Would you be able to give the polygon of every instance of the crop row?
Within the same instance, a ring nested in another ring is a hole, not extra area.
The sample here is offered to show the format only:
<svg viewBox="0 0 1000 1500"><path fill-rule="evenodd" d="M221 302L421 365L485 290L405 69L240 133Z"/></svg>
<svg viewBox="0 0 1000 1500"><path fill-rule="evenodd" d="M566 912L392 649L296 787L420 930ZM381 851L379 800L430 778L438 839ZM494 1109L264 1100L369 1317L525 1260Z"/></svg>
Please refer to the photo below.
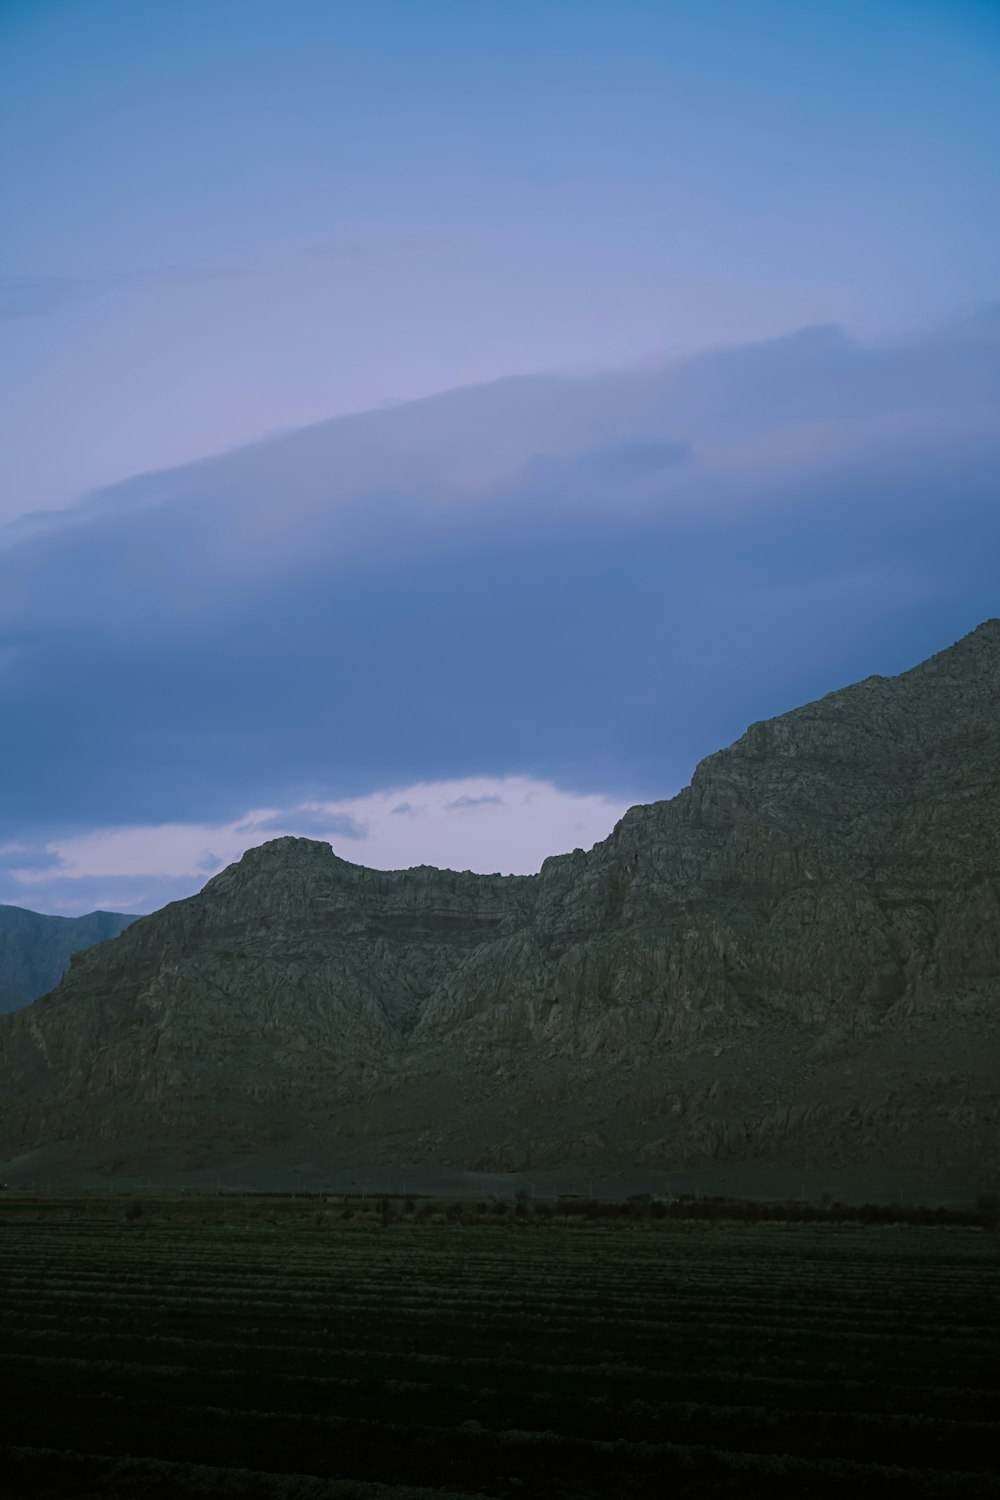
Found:
<svg viewBox="0 0 1000 1500"><path fill-rule="evenodd" d="M948 1496L996 1500L996 1483L989 1473L781 1453L728 1449L716 1443L587 1438L547 1430L487 1429L469 1420L454 1425L404 1425L388 1419L379 1421L210 1406L164 1408L138 1398L104 1403L84 1395L66 1416L67 1447L76 1452L94 1440L111 1453L220 1467L273 1468L276 1451L294 1455L300 1471L319 1477L371 1476L391 1485L446 1485L449 1491L481 1489L484 1475L493 1480L494 1493L502 1493L503 1480L515 1475L528 1494L645 1495L679 1484L686 1495L732 1493L733 1481L766 1486L769 1495L841 1495L846 1487L856 1494L942 1500ZM44 1446L33 1437L39 1423L20 1410L16 1415L27 1447Z"/></svg>
<svg viewBox="0 0 1000 1500"><path fill-rule="evenodd" d="M588 1288L579 1272L543 1289L509 1273L494 1286L449 1286L408 1275L395 1284L389 1276L375 1283L343 1277L287 1284L236 1273L223 1278L120 1278L114 1275L80 1279L72 1273L38 1277L24 1270L5 1279L21 1310L88 1309L152 1305L195 1314L209 1306L218 1317L258 1316L267 1319L280 1310L311 1321L331 1315L346 1318L365 1316L374 1309L401 1316L446 1317L457 1311L483 1322L518 1319L568 1319L580 1327L595 1319L633 1325L725 1321L727 1327L752 1331L763 1324L772 1329L822 1329L849 1334L862 1331L871 1336L979 1335L997 1332L1000 1304L983 1295L987 1287L955 1289L951 1296L894 1298L889 1303L874 1293L870 1304L825 1290L812 1297L781 1298L765 1286L757 1297L721 1284L712 1292L673 1285L634 1284L627 1294L597 1284Z"/></svg>
<svg viewBox="0 0 1000 1500"><path fill-rule="evenodd" d="M471 1356L450 1348L447 1353L412 1349L409 1339L384 1348L287 1341L281 1342L171 1334L96 1332L80 1329L68 1335L61 1322L53 1328L21 1327L11 1322L4 1324L4 1346L8 1355L127 1363L131 1357L146 1356L145 1363L161 1368L196 1362L205 1372L227 1367L234 1358L249 1366L290 1367L304 1376L335 1376L340 1369L347 1378L388 1379L428 1380L432 1372L437 1383L456 1383L457 1377L492 1384L531 1379L537 1384L583 1395L596 1388L622 1401L656 1390L661 1398L702 1398L710 1403L731 1400L738 1389L749 1404L777 1405L789 1409L820 1407L948 1417L991 1422L1000 1410L1000 1393L983 1385L932 1384L908 1382L860 1380L841 1373L836 1383L816 1376L752 1372L744 1366L713 1365L702 1369L686 1359L681 1369L672 1369L662 1357L649 1365L608 1358L588 1362L567 1358L557 1363L502 1354Z"/></svg>
<svg viewBox="0 0 1000 1500"><path fill-rule="evenodd" d="M398 1264L347 1263L335 1258L308 1268L261 1269L258 1263L229 1257L213 1266L188 1261L167 1263L140 1254L126 1265L113 1253L97 1265L35 1261L25 1256L0 1268L3 1281L27 1281L37 1287L72 1285L84 1292L89 1284L99 1290L108 1283L144 1290L154 1283L163 1288L217 1291L234 1283L246 1284L263 1295L272 1290L281 1295L314 1294L342 1286L379 1295L389 1289L419 1287L442 1295L493 1298L514 1277L523 1295L549 1298L555 1295L629 1302L640 1296L680 1298L694 1305L724 1295L733 1305L800 1304L815 1309L876 1311L912 1306L911 1281L920 1268L899 1269L886 1283L858 1275L849 1279L805 1273L793 1287L775 1281L766 1262L744 1267L739 1276L691 1274L686 1266L638 1263L628 1276L609 1276L583 1258L566 1260L541 1275L518 1258L475 1264L474 1273L460 1263L451 1277L445 1262L428 1268L401 1257ZM983 1266L929 1285L920 1275L920 1305L935 1309L972 1304L981 1293Z"/></svg>
<svg viewBox="0 0 1000 1500"><path fill-rule="evenodd" d="M29 1332L45 1326L55 1331L124 1333L137 1345L166 1328L195 1344L211 1333L219 1343L274 1344L276 1335L284 1335L290 1357L298 1357L299 1345L325 1346L327 1359L337 1359L341 1348L363 1346L374 1354L430 1347L446 1351L450 1359L470 1358L497 1359L515 1353L536 1363L557 1357L572 1363L623 1360L656 1370L670 1366L690 1371L724 1364L752 1374L780 1367L790 1373L842 1377L864 1367L874 1379L921 1386L937 1369L949 1378L938 1383L963 1383L970 1368L985 1386L1000 1385L995 1338L870 1340L799 1330L777 1334L765 1326L739 1336L721 1319L708 1325L663 1323L650 1326L588 1320L586 1325L541 1321L527 1327L515 1319L487 1324L468 1320L387 1317L374 1308L369 1316L304 1322L300 1319L246 1320L222 1325L208 1314L184 1321L171 1308L138 1307L125 1319L104 1314L78 1318L70 1305L41 1322L17 1317L16 1326ZM16 1330L5 1322L8 1341Z"/></svg>
<svg viewBox="0 0 1000 1500"><path fill-rule="evenodd" d="M712 1443L727 1450L813 1455L846 1450L866 1462L892 1461L905 1441L909 1464L937 1468L957 1450L966 1453L966 1468L993 1468L999 1423L910 1414L833 1411L820 1407L790 1409L730 1401L725 1403L572 1392L466 1384L459 1381L383 1379L307 1374L244 1365L206 1369L200 1364L158 1364L24 1355L4 1361L16 1390L30 1374L36 1395L55 1397L84 1377L88 1389L100 1388L102 1403L120 1401L141 1386L144 1400L187 1409L200 1399L225 1402L230 1410L252 1410L255 1421L285 1416L326 1415L334 1408L337 1422L358 1418L376 1421L381 1413L404 1404L406 1427L448 1424L456 1408L468 1413L485 1429L547 1430L589 1439L645 1441L654 1433L688 1443Z"/></svg>
<svg viewBox="0 0 1000 1500"><path fill-rule="evenodd" d="M416 1297L443 1306L461 1303L486 1309L516 1300L525 1308L555 1304L582 1313L593 1305L626 1315L638 1305L650 1311L683 1309L698 1317L724 1301L733 1321L767 1316L891 1326L900 1315L913 1327L915 1309L911 1291L897 1279L893 1296L876 1287L842 1289L816 1279L787 1294L766 1280L766 1266L760 1268L761 1279L756 1288L750 1275L735 1284L729 1279L689 1281L677 1268L642 1267L629 1284L589 1275L584 1263L566 1264L560 1276L538 1280L524 1268L507 1265L479 1267L479 1277L449 1282L445 1276L427 1276L409 1264L395 1278L387 1266L379 1275L353 1274L351 1268L337 1265L309 1276L262 1275L236 1262L200 1275L195 1267L171 1274L148 1264L127 1273L113 1260L101 1270L19 1264L0 1273L5 1284L37 1299L74 1295L82 1301L116 1291L119 1296L232 1300L241 1294L262 1305L272 1299L309 1306L325 1298L350 1296L355 1303L392 1298L406 1303ZM995 1326L1000 1320L1000 1309L991 1313L983 1301L981 1276L930 1289L921 1284L918 1308L935 1326L990 1317Z"/></svg>
<svg viewBox="0 0 1000 1500"><path fill-rule="evenodd" d="M516 1476L525 1495L645 1496L674 1487L705 1496L766 1487L768 1494L982 1496L996 1492L988 1467L997 1448L1000 1371L997 1362L999 1268L993 1236L907 1232L908 1246L876 1230L845 1236L706 1231L702 1242L576 1232L558 1254L535 1237L453 1230L347 1235L207 1229L163 1232L122 1225L0 1230L0 1301L7 1428L18 1436L24 1495L75 1491L51 1479L61 1451L86 1493L112 1494L135 1463L163 1495L197 1494L235 1468L308 1476L302 1496L349 1477L357 1497L387 1493L380 1486L445 1486L450 1493L505 1494ZM279 1496L278 1482L261 1476L238 1493Z"/></svg>
<svg viewBox="0 0 1000 1500"><path fill-rule="evenodd" d="M982 1274L983 1255L936 1263L929 1245L925 1257L901 1259L888 1254L876 1261L852 1260L849 1247L838 1244L827 1259L775 1255L741 1245L742 1255L699 1254L695 1246L685 1254L609 1255L599 1242L567 1240L544 1256L522 1242L511 1245L507 1253L483 1254L473 1238L459 1235L430 1255L402 1238L373 1231L346 1244L341 1236L323 1237L307 1255L281 1236L236 1238L226 1231L211 1248L192 1243L193 1234L163 1243L158 1236L134 1230L92 1245L72 1244L71 1257L62 1246L38 1246L37 1236L15 1236L0 1228L0 1265L12 1271L29 1265L41 1272L71 1268L79 1275L106 1274L111 1267L129 1277L153 1266L172 1276L225 1275L236 1267L258 1277L275 1276L286 1282L345 1272L375 1281L389 1273L396 1281L402 1273L446 1280L449 1285L474 1284L492 1271L518 1264L522 1274L541 1285L561 1280L567 1267L585 1266L589 1281L623 1287L633 1285L637 1271L680 1277L685 1287L748 1286L766 1270L769 1285L785 1294L819 1283L859 1295L876 1286L891 1292L901 1275L918 1270L927 1289L949 1294L956 1283L972 1282ZM969 1236L977 1246L993 1244L994 1236Z"/></svg>
<svg viewBox="0 0 1000 1500"><path fill-rule="evenodd" d="M643 1257L611 1261L585 1245L563 1246L562 1253L540 1258L525 1253L500 1256L472 1256L461 1239L450 1255L427 1257L405 1253L406 1246L389 1245L375 1233L348 1256L336 1239L306 1261L286 1247L282 1256L273 1245L226 1245L227 1253L206 1258L182 1243L159 1248L143 1236L141 1250L112 1241L86 1256L77 1248L72 1257L73 1269L82 1274L106 1273L112 1266L132 1275L147 1267L157 1267L174 1274L225 1274L237 1268L258 1276L279 1275L284 1282L341 1272L377 1280L388 1273L396 1282L403 1273L444 1280L450 1285L473 1285L494 1271L516 1264L525 1276L541 1285L562 1280L566 1267L585 1266L590 1283L597 1279L611 1287L632 1285L639 1270L656 1277L677 1276L689 1287L749 1286L766 1268L776 1290L791 1291L815 1283L851 1290L877 1286L889 1289L912 1268L892 1263L869 1268L860 1262L852 1268L846 1257L843 1265L786 1262L756 1255L732 1261L711 1257ZM33 1256L28 1240L24 1253L0 1257L4 1266L33 1265L40 1271L67 1267L67 1256ZM948 1268L947 1274L929 1277L929 1286L947 1292L955 1283L979 1273L981 1266Z"/></svg>

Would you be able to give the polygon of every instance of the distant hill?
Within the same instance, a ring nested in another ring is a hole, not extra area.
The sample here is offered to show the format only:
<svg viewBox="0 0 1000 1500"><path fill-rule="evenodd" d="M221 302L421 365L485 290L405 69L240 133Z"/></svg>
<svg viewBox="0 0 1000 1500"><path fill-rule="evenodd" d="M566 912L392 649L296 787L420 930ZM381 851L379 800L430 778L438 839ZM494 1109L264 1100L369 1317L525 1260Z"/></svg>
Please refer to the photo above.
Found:
<svg viewBox="0 0 1000 1500"><path fill-rule="evenodd" d="M631 808L603 843L546 860L537 875L497 877L420 868L388 873L346 863L321 842L285 837L251 850L192 897L136 921L118 940L77 956L61 985L30 1008L0 1019L0 1148L13 1156L56 1147L72 1162L100 1156L117 1172L164 1160L172 1171L268 1153L286 1162L423 1163L478 1171L698 1167L704 1163L957 1172L986 1181L1000 1170L1000 623L996 619L900 677L872 677L749 729L736 743L700 762L688 787L671 800Z"/></svg>
<svg viewBox="0 0 1000 1500"><path fill-rule="evenodd" d="M0 905L0 1015L19 1009L55 987L67 969L72 955L119 935L135 918L130 915L99 911L75 918L46 915L9 905Z"/></svg>

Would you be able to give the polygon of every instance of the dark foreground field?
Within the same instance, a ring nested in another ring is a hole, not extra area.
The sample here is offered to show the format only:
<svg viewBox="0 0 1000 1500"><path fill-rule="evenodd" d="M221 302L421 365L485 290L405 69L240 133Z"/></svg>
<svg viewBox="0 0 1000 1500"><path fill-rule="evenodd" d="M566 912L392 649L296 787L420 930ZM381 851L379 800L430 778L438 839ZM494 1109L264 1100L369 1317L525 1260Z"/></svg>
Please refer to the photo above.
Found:
<svg viewBox="0 0 1000 1500"><path fill-rule="evenodd" d="M389 1223L312 1212L241 1223L238 1210L216 1223L155 1216L99 1218L96 1210L65 1216L56 1205L33 1214L5 1205L0 1217L3 1420L0 1484L10 1497L319 1497L490 1496L995 1496L1000 1435L1000 1234L970 1229L703 1226L666 1221L616 1229L527 1222Z"/></svg>

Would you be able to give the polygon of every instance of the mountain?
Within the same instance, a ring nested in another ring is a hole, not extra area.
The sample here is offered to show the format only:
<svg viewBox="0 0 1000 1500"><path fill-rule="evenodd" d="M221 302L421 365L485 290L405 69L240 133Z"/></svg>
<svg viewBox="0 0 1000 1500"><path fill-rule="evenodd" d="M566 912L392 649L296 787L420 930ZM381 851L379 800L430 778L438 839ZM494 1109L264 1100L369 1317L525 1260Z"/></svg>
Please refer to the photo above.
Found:
<svg viewBox="0 0 1000 1500"><path fill-rule="evenodd" d="M286 837L251 850L192 897L132 923L115 941L76 955L61 985L26 1009L0 1020L0 1143L12 1154L64 1142L66 1151L100 1144L117 1164L164 1158L177 1168L266 1151L353 1162L429 1162L477 1170L717 1163L909 1167L987 1177L1000 1166L1000 620L990 620L949 649L896 678L873 677L750 729L734 744L700 762L688 787L671 800L632 808L603 843L546 860L537 876L483 876L424 868L385 873L350 864L316 841Z"/></svg>
<svg viewBox="0 0 1000 1500"><path fill-rule="evenodd" d="M72 955L118 936L135 918L128 915L99 911L75 918L44 915L17 907L0 905L0 1014L16 1010L49 991L57 984L69 965Z"/></svg>

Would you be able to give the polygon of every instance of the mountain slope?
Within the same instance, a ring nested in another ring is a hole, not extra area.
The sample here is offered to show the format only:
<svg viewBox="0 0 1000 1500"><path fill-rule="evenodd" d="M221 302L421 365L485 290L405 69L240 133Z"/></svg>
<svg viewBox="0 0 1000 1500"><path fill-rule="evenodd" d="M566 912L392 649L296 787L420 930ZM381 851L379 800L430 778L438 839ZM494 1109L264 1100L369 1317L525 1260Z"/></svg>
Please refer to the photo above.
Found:
<svg viewBox="0 0 1000 1500"><path fill-rule="evenodd" d="M1 1136L11 1151L63 1139L113 1142L132 1155L167 1144L172 1160L195 1163L231 1149L318 1149L358 1160L432 1160L464 1167L705 1161L860 1162L992 1170L1000 1166L996 1081L1000 1062L1000 621L990 621L948 650L895 679L871 678L763 724L699 765L690 786L670 801L631 809L602 844L546 861L537 877L485 877L426 868L384 874L349 864L310 839L280 839L251 851L193 897L136 922L113 943L76 957L58 989L0 1024Z"/></svg>
<svg viewBox="0 0 1000 1500"><path fill-rule="evenodd" d="M40 914L14 906L0 906L0 1014L16 1010L52 989L66 971L72 955L117 936L135 919L131 916L99 910L74 919Z"/></svg>

